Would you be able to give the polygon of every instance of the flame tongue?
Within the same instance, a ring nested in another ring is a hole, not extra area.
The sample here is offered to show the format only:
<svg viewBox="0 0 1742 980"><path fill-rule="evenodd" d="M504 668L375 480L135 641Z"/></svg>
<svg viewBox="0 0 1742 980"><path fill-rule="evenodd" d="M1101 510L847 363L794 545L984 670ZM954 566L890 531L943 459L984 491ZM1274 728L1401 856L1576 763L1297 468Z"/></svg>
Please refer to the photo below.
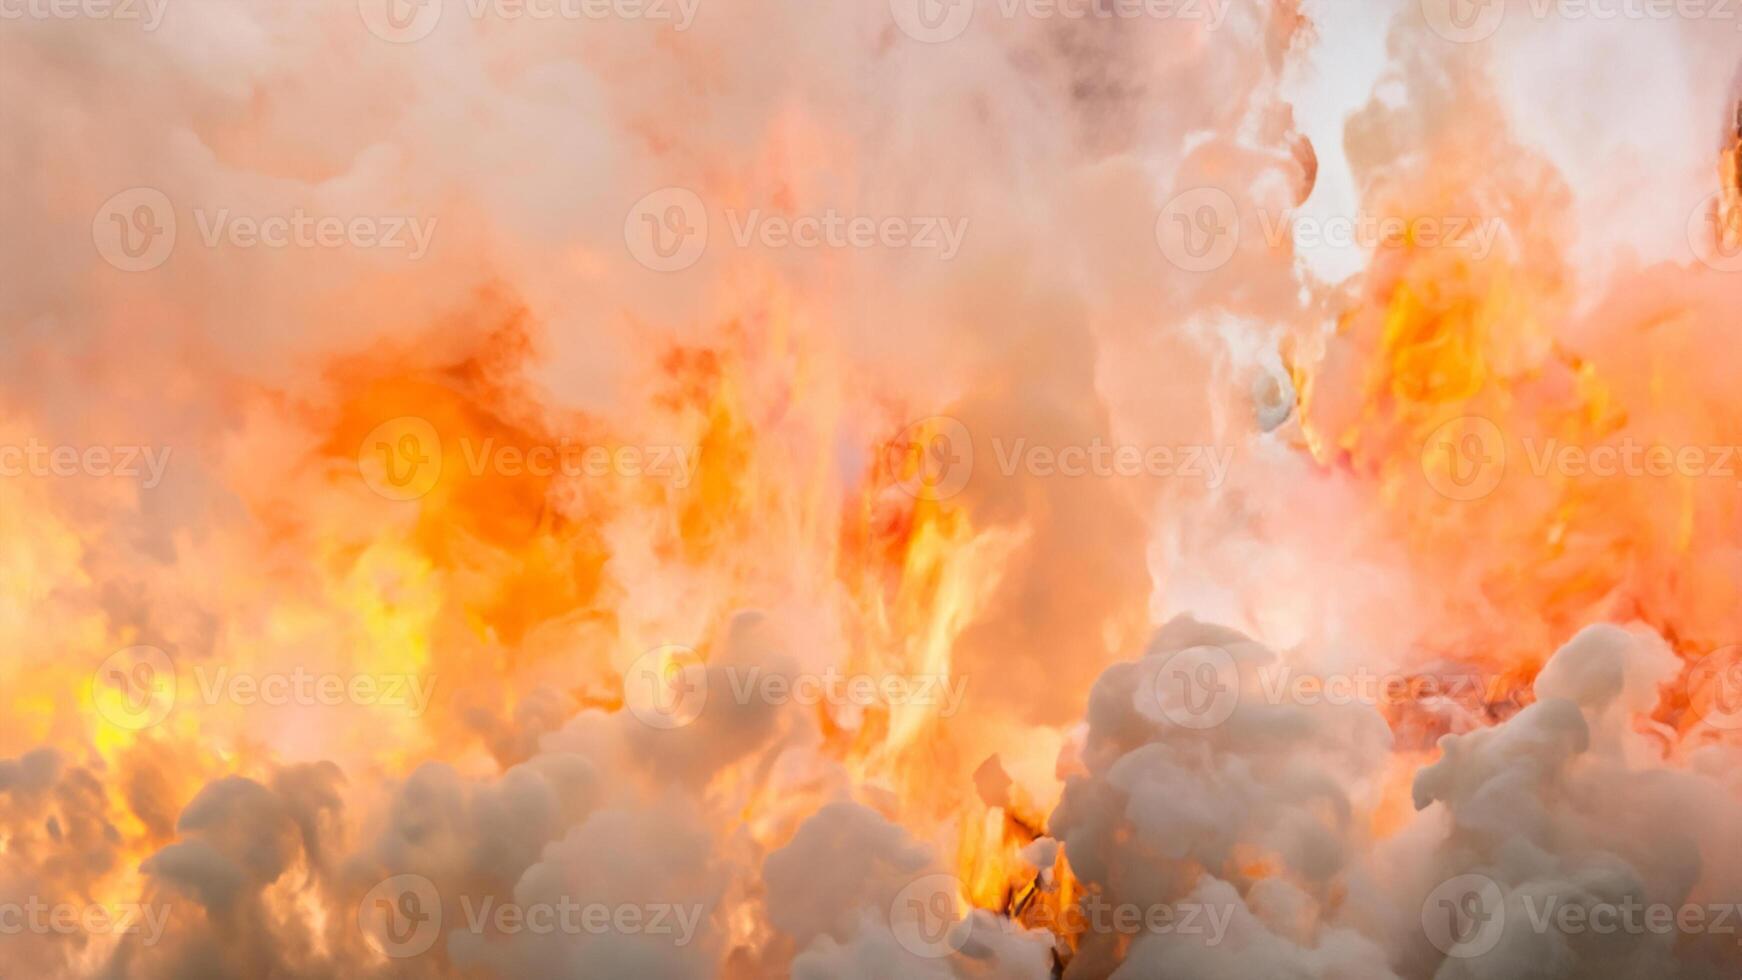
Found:
<svg viewBox="0 0 1742 980"><path fill-rule="evenodd" d="M32 927L0 938L28 976L680 976L1384 976L1734 972L1735 946L1708 934L1620 949L1607 935L1509 933L1495 960L1466 959L1414 920L1416 908L1466 910L1482 888L1442 903L1437 878L1482 877L1502 898L1727 900L1742 892L1734 839L1742 682L1735 599L1742 514L1734 476L1742 413L1732 367L1742 233L1742 102L1735 105L1689 260L1587 263L1582 234L1616 204L1505 137L1509 108L1483 74L1510 47L1466 42L1495 5L1408 3L1391 27L1384 78L1341 135L1314 145L1282 98L1316 32L1295 3L1101 4L1086 18L922 0L920 5L743 4L679 30L517 31L507 4L406 3L214 5L195 0L151 42L30 7L0 68L0 101L19 122L15 267L40 238L49 273L9 300L0 412L0 668L0 928L27 902L168 910L162 937ZM409 262L361 244L254 248L212 220L300 224L310 203L350 211L440 210L448 244ZM1318 283L1290 230L1345 186L1402 228L1347 284ZM16 469L45 440L108 442L138 426L176 444L164 487ZM1208 943L1091 920L1105 902L1138 912L1217 908L1237 932ZM1159 678L1186 651L1205 703L1231 693L1226 716L1200 727L1177 717ZM1322 675L1378 665L1403 696L1327 704ZM517 916L572 904L609 911L610 926L539 932ZM1251 674L1260 661L1301 670L1313 698L1270 693ZM682 941L624 922L657 906L690 923ZM65 81L80 71L128 94L114 114ZM1427 241L1424 219L1463 219L1467 241ZM1204 449L1230 451L1214 478L1180 472ZM1667 471L1602 472L1635 450ZM973 228L944 258L918 241ZM291 78L299 54L343 70ZM87 213L120 187L125 213Z"/></svg>
<svg viewBox="0 0 1742 980"><path fill-rule="evenodd" d="M1719 175L1721 190L1718 202L1718 248L1723 255L1733 255L1742 249L1742 99L1735 104L1735 129L1732 141L1720 155Z"/></svg>

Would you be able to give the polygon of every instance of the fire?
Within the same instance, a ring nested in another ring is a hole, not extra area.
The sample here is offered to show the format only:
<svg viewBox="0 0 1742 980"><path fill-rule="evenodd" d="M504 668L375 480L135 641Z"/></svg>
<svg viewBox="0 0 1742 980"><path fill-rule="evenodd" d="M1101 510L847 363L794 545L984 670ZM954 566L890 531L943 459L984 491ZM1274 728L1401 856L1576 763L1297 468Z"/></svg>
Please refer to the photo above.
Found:
<svg viewBox="0 0 1742 980"><path fill-rule="evenodd" d="M1742 101L1738 101L1734 109L1735 114L1733 138L1720 154L1719 171L1720 190L1716 202L1717 210L1715 227L1718 240L1717 244L1722 254L1730 255L1742 248Z"/></svg>
<svg viewBox="0 0 1742 980"><path fill-rule="evenodd" d="M1301 408L1300 445L1318 464L1370 480L1419 576L1449 590L1443 631L1420 655L1429 672L1437 662L1481 667L1489 681L1475 713L1499 720L1524 705L1543 656L1587 623L1639 619L1658 629L1692 660L1727 643L1732 615L1704 575L1687 567L1719 529L1734 530L1738 517L1727 482L1667 465L1650 480L1617 478L1583 462L1603 454L1697 452L1731 443L1738 435L1728 421L1708 416L1675 389L1666 372L1722 315L1715 295L1639 309L1618 298L1580 324L1558 239L1565 221L1557 194L1489 187L1450 156L1434 160L1443 172L1423 183L1448 182L1464 188L1456 194L1389 203L1400 213L1507 215L1506 246L1487 256L1456 248L1424 249L1408 241L1380 250L1331 337L1295 336L1285 351ZM1739 141L1720 155L1719 236L1728 241L1736 203Z"/></svg>
<svg viewBox="0 0 1742 980"><path fill-rule="evenodd" d="M514 24L526 4L364 3L336 15L316 4L218 10L203 0L167 20L151 45L28 12L0 74L69 91L0 98L19 120L20 226L53 268L8 305L0 453L48 438L174 442L173 483L0 474L0 939L11 976L1511 976L1515 962L1454 962L1415 909L1435 906L1435 878L1477 875L1505 895L1704 901L1733 897L1742 403L1729 365L1742 248L1742 104L1691 217L1692 257L1590 257L1577 170L1546 148L1516 145L1471 36L1495 11L1436 19L1442 0L1397 14L1370 104L1347 109L1307 58L1322 38L1295 3L732 5L684 30L573 35ZM1352 279L1318 282L1270 206L1298 218L1352 187L1365 213L1411 231L1383 243ZM6 931L23 901L168 913L165 932ZM1645 950L1629 972L1718 975L1735 951L1686 936ZM1507 953L1601 973L1614 948L1514 931ZM1162 677L1184 655L1216 721L1181 719ZM608 916L556 935L520 927L579 897ZM1379 668L1378 703L1334 703L1329 675ZM439 212L413 258L386 249L400 212ZM260 243L306 215L345 244ZM86 72L132 100L111 115L64 80ZM1420 219L1458 219L1496 236L1428 241ZM1180 918L1213 910L1214 940L1183 940ZM1260 664L1298 668L1299 688L1254 683ZM657 908L687 923L681 942L640 917Z"/></svg>

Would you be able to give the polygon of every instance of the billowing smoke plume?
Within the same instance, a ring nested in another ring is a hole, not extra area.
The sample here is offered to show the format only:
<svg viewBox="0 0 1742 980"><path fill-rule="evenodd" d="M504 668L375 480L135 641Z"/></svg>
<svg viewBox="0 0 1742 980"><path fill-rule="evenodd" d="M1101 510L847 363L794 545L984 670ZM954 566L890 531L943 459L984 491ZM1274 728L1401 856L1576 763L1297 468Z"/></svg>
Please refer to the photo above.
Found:
<svg viewBox="0 0 1742 980"><path fill-rule="evenodd" d="M1733 977L1742 956L1728 922L1742 896L1734 630L1735 482L1711 478L1717 448L1742 444L1724 337L1738 307L1712 121L1729 106L1733 52L1702 22L1594 23L1534 4L1375 3L1362 16L1294 0L791 3L784 0L380 0L327 4L0 2L6 288L0 301L0 963L38 977L1417 978ZM1660 482L1569 469L1554 452L1635 445L1714 450ZM1356 273L1331 277L1315 252L1342 206L1411 235L1353 242ZM1433 453L1496 433L1512 462L1480 494Z"/></svg>

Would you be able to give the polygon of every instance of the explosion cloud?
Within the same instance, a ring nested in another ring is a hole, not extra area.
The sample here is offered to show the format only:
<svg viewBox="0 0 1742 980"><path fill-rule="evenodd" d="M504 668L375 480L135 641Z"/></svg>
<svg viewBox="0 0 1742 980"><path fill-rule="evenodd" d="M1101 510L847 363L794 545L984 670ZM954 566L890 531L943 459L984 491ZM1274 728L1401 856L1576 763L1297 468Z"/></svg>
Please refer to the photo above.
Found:
<svg viewBox="0 0 1742 980"><path fill-rule="evenodd" d="M1318 978L1733 978L1742 973L1742 400L1727 365L1742 297L1742 20L1724 4L1531 0L322 0L0 0L5 284L0 319L0 975L53 978Z"/></svg>

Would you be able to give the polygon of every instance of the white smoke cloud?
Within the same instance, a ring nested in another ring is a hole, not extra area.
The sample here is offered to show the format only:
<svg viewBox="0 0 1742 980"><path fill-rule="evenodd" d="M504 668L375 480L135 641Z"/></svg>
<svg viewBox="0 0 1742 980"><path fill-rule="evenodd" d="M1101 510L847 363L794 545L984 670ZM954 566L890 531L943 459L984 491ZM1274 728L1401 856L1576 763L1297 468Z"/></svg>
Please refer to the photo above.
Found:
<svg viewBox="0 0 1742 980"><path fill-rule="evenodd" d="M1682 650L1611 602L1541 667L1532 704L1505 718L1450 696L1395 712L1275 696L1285 673L1445 674L1495 632L1545 658L1555 626L1506 620L1470 568L1428 575L1378 508L1370 474L1308 457L1288 342L1319 343L1318 419L1359 416L1363 334L1337 326L1371 284L1267 234L1279 214L1321 215L1445 182L1462 205L1503 212L1507 257L1582 284L1557 326L1602 362L1664 359L1697 401L1728 404L1722 357L1732 288L1672 262L1691 202L1709 191L1708 103L1728 98L1733 45L1680 22L1636 42L1617 28L1521 20L1487 47L1443 42L1415 2L1369 6L1386 37L1351 45L1350 13L1279 0L1205 4L1211 19L1007 16L983 1L958 39L928 45L883 4L703 3L672 25L617 20L540 23L449 0L423 37L397 44L370 6L168 0L145 21L29 15L0 20L6 268L0 313L0 445L143 446L163 467L147 481L0 477L0 685L21 692L0 724L0 927L39 907L133 915L141 929L27 927L0 937L14 970L41 977L1307 977L1713 977L1734 974L1737 946L1717 930L1620 936L1532 925L1567 908L1718 906L1742 896L1734 738L1676 729ZM460 480L405 508L371 483L356 446L394 414L492 438L672 445L692 453L683 482ZM434 697L410 716L352 704L325 712L235 703L184 682L166 719L128 731L103 717L106 656L141 645L168 650L181 670L427 674ZM862 487L880 443L915 417L963 425L974 476L937 510L950 562L880 551L917 510L895 487ZM741 696L741 678L880 669L922 647L961 684L949 718ZM949 251L740 246L731 231L749 212L789 220L840 213L949 225ZM1211 481L1008 473L1002 450L1017 441L1052 451L1103 444L1204 449L1232 462ZM1020 825L1035 891L1028 919L964 905L957 855L983 815ZM662 273L625 237L639 203L675 187L702 202L710 237L689 269ZM650 724L624 682L649 649L692 645L707 703L677 725ZM1187 275L1165 254L1169 205L1210 190L1234 202L1235 241L1219 266ZM1728 412L1660 409L1628 423L1688 440L1721 437ZM1425 918L1446 897L1479 939L1498 914L1493 948L1467 957ZM1687 571L1696 600L1727 594L1728 553ZM1072 886L1076 932L1031 922ZM1639 321L1684 323L1688 346L1650 347ZM1463 127L1493 144L1453 160L1433 140ZM973 777L992 756L1008 774L995 806Z"/></svg>

